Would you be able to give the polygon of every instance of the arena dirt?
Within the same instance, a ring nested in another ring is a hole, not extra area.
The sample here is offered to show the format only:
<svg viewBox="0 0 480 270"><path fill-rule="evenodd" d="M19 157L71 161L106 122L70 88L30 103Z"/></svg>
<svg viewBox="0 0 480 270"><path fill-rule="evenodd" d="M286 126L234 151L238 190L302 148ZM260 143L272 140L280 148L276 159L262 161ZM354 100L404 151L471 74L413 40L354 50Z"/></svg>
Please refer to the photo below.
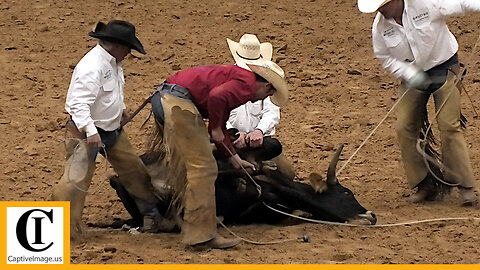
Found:
<svg viewBox="0 0 480 270"><path fill-rule="evenodd" d="M336 147L341 143L346 143L340 167L396 102L397 80L382 69L372 54L370 31L374 16L358 13L356 1L290 0L266 1L187 0L151 1L115 0L107 1L0 0L0 137L0 200L46 200L63 171L64 147L65 98L74 66L96 41L86 35L99 20L106 21L117 18L133 22L148 54L129 56L123 64L126 78L125 103L130 110L136 109L161 81L176 71L198 65L233 63L225 38L237 40L245 33L256 33L261 41L270 41L274 47L274 60L284 68L291 87L289 104L281 110L281 122L276 131L287 155L298 171L298 181L305 181L311 171L325 174L328 163ZM212 250L196 251L181 246L178 234L131 234L98 226L129 217L106 180L113 170L106 168L104 158L98 158L97 168L84 211L85 236L82 240L71 245L71 263L365 263L478 263L480 255L478 221L454 221L385 228L347 227L312 224L231 226L232 230L244 237L257 241L292 240L281 244L257 246L244 243L233 249L225 251ZM479 207L462 208L456 190L442 202L413 205L405 201L412 192L406 185L394 130L393 114L338 177L341 183L351 189L362 204L377 215L379 224L383 224L446 217L478 217ZM468 67L470 77L465 78L465 85L478 109L479 55L471 52L479 34L479 15L472 14L461 18L455 17L448 20L450 28L460 42L460 58ZM466 136L475 174L479 175L480 153L479 122L468 99L463 96L463 111L469 120ZM148 110L144 110L125 129L140 154L143 150L152 126L150 122L144 130L139 128L148 115ZM299 240L306 233L312 237L309 244ZM222 235L229 234L221 228Z"/></svg>

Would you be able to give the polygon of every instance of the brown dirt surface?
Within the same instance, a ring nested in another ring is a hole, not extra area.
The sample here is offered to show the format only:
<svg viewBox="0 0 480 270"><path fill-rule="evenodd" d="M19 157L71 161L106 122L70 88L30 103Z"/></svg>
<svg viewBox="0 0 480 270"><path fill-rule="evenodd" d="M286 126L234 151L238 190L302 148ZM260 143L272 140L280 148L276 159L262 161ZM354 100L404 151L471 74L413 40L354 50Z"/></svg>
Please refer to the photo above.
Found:
<svg viewBox="0 0 480 270"><path fill-rule="evenodd" d="M390 109L396 100L397 80L382 69L372 54L370 30L374 15L360 14L355 1L291 0L265 1L186 0L154 1L120 0L103 1L29 0L0 0L0 80L1 84L0 107L0 200L46 200L64 170L64 123L67 118L64 103L73 68L85 53L94 46L96 41L86 35L100 19L105 22L114 18L125 19L135 24L140 38L148 54L130 56L123 62L126 79L125 104L133 111L164 78L179 70L198 65L233 63L225 38L237 40L245 33L257 33L259 40L273 43L275 61L284 68L291 87L290 102L282 111L281 122L278 127L278 136L284 147L286 156L294 162L300 180L305 181L309 173L315 171L324 174L335 149L340 143L346 143L340 167ZM82 241L71 244L71 263L301 263L478 263L480 256L478 221L450 221L387 228L347 227L306 223L294 225L262 225L232 226L232 230L246 238L258 241L292 240L288 242L272 245L253 245L245 243L228 251L209 250L201 251L185 249L178 234L145 234L135 235L122 231L85 226L86 232ZM456 190L442 202L413 205L405 201L412 192L406 185L394 128L395 115L391 115L338 177L341 183L352 190L361 204L376 213L379 224L393 223L445 217L478 217L478 207L461 208ZM106 179L114 171L106 167L104 159L100 158L84 211L84 224L112 223L115 219L129 217ZM479 34L480 15L472 14L448 19L449 27L459 40L461 60L468 65L470 75L464 82L476 107L480 108L477 100L479 61L478 53L472 55L472 50ZM475 174L479 175L480 152L479 120L475 118L471 103L464 96L463 111L470 121L465 133ZM152 126L140 130L141 124L148 115L148 110L143 110L126 129L132 142L141 153ZM306 232L312 237L308 244L298 240ZM229 234L221 228L222 235Z"/></svg>

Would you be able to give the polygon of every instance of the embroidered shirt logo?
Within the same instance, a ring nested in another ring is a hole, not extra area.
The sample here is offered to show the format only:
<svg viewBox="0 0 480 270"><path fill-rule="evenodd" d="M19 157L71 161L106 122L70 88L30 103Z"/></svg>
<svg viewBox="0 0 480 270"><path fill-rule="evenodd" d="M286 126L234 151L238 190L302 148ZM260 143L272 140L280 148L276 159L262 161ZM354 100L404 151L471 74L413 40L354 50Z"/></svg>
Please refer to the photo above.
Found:
<svg viewBox="0 0 480 270"><path fill-rule="evenodd" d="M392 27L388 29L383 31L383 34L384 38L388 38L394 36L395 34L395 29Z"/></svg>
<svg viewBox="0 0 480 270"><path fill-rule="evenodd" d="M112 76L112 72L113 71L109 70L105 73L104 78L104 79L109 80Z"/></svg>
<svg viewBox="0 0 480 270"><path fill-rule="evenodd" d="M417 15L412 18L415 24L423 23L423 22L428 20L429 18L429 11L424 11L426 12L421 12L421 13Z"/></svg>

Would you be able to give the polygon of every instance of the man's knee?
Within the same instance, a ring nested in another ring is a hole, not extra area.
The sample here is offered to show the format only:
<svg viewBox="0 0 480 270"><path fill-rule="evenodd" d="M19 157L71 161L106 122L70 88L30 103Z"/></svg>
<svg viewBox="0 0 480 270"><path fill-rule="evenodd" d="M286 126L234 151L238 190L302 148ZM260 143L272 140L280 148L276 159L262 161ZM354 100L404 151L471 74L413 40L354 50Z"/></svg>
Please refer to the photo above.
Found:
<svg viewBox="0 0 480 270"><path fill-rule="evenodd" d="M283 150L282 147L281 143L277 139L269 137L264 137L263 143L263 147L265 150L266 155L265 159L271 159L281 154Z"/></svg>
<svg viewBox="0 0 480 270"><path fill-rule="evenodd" d="M438 123L438 127L440 131L450 132L461 131L460 117L456 117L439 115L437 122Z"/></svg>

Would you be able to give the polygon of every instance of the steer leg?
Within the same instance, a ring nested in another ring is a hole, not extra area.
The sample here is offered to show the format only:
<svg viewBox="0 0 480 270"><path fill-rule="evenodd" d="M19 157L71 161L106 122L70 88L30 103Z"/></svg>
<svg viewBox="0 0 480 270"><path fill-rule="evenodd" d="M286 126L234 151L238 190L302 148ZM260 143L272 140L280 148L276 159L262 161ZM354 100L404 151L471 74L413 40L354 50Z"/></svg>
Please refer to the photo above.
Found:
<svg viewBox="0 0 480 270"><path fill-rule="evenodd" d="M114 188L122 203L125 207L128 212L132 217L134 222L133 225L135 227L143 227L143 216L140 212L134 200L119 181L118 176L115 176L110 178L110 185Z"/></svg>

